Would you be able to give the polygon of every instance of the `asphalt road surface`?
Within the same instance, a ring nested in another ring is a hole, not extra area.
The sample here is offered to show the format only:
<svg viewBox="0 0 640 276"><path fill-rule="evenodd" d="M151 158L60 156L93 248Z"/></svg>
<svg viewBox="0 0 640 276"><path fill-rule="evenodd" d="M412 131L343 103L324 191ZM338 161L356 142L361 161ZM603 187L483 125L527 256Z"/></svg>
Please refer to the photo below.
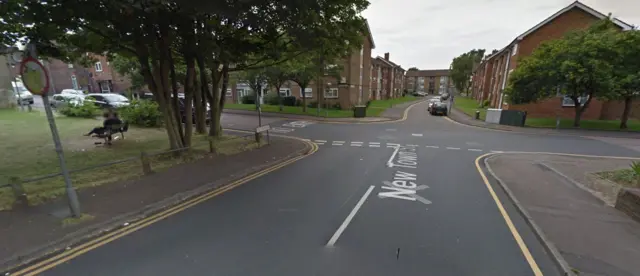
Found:
<svg viewBox="0 0 640 276"><path fill-rule="evenodd" d="M318 152L293 164L265 175L219 196L88 252L46 271L45 275L381 275L559 275L550 257L500 190L495 188L495 195L502 203L503 213L476 168L474 160L482 154L493 151L528 151L630 156L638 156L637 152L603 142L579 137L530 135L492 131L458 125L425 112L426 103L412 107L407 121L381 124L328 124L275 119L267 119L272 126L292 130L279 133L313 140L320 145ZM224 123L251 129L253 118L230 116Z"/></svg>

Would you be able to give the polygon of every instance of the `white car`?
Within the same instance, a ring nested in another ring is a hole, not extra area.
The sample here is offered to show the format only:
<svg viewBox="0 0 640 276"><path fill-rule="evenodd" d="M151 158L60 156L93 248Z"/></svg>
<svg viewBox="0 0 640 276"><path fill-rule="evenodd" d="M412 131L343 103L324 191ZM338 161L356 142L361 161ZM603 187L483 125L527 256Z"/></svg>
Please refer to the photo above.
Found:
<svg viewBox="0 0 640 276"><path fill-rule="evenodd" d="M27 105L34 104L34 99L32 93L31 93L20 83L12 82L15 100L18 105Z"/></svg>
<svg viewBox="0 0 640 276"><path fill-rule="evenodd" d="M65 106L69 104L74 105L80 105L82 104L84 100L84 96L73 94L56 94L51 97L50 104L52 108L60 108Z"/></svg>
<svg viewBox="0 0 640 276"><path fill-rule="evenodd" d="M72 94L76 95L83 96L85 95L83 91L74 89L63 89L60 94Z"/></svg>

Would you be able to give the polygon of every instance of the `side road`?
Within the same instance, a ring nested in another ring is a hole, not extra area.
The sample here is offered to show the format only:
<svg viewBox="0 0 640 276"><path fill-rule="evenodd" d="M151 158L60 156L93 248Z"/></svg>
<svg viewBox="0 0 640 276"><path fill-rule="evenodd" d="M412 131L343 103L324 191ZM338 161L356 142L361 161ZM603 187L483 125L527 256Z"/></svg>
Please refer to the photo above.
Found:
<svg viewBox="0 0 640 276"><path fill-rule="evenodd" d="M365 123L388 122L404 118L405 111L411 106L425 100L420 98L420 100L399 104L387 109L381 115L381 117L349 118L330 118L313 116L294 114L267 112L262 112L262 116L269 117L304 120L334 123ZM253 111L232 109L224 109L223 113L233 114L250 115L257 116L257 112Z"/></svg>
<svg viewBox="0 0 640 276"><path fill-rule="evenodd" d="M640 133L636 132L614 131L604 131L580 129L557 129L543 128L519 127L487 123L480 120L476 120L459 110L455 108L455 104L448 117L449 118L456 122L466 125L490 129L536 134L549 135L564 135L601 137L624 138L640 139Z"/></svg>
<svg viewBox="0 0 640 276"><path fill-rule="evenodd" d="M612 196L586 188L594 186L591 173L629 167L630 159L592 158L561 155L535 154L501 154L488 157L485 161L486 167L512 198L513 203L522 211L525 218L529 220L530 224L539 234L540 240L547 245L550 252L557 257L558 265L569 275L600 275L619 276L640 275L640 222L634 220L626 214L610 206L611 202L605 202Z"/></svg>
<svg viewBox="0 0 640 276"><path fill-rule="evenodd" d="M72 246L86 240L156 213L196 196L223 186L243 177L299 156L308 154L312 148L310 144L295 139L272 137L270 145L231 156L213 155L194 162L182 164L148 176L117 183L79 190L79 197L86 219L80 219L73 223L64 220L57 214L66 212L66 202L61 200L41 206L7 212L0 212L0 272Z"/></svg>

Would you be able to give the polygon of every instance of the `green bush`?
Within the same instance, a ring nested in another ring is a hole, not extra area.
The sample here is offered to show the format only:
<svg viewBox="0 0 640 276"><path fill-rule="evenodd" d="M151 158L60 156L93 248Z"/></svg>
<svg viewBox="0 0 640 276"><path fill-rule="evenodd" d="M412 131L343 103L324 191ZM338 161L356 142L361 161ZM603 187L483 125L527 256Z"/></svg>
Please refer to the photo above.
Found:
<svg viewBox="0 0 640 276"><path fill-rule="evenodd" d="M312 101L308 103L307 106L307 107L312 108L317 108L318 106L318 102L316 101Z"/></svg>
<svg viewBox="0 0 640 276"><path fill-rule="evenodd" d="M485 108L483 107L488 107L490 105L490 101L488 100L484 100L483 102L483 106L481 107Z"/></svg>
<svg viewBox="0 0 640 276"><path fill-rule="evenodd" d="M93 118L98 117L101 113L101 109L91 102L86 101L81 104L75 104L69 103L59 110L60 113L66 116L70 117Z"/></svg>
<svg viewBox="0 0 640 276"><path fill-rule="evenodd" d="M288 106L296 106L297 100L295 96L288 96L283 98L283 105Z"/></svg>
<svg viewBox="0 0 640 276"><path fill-rule="evenodd" d="M119 109L120 117L131 125L135 125L145 127L157 127L162 125L163 121L163 116L161 112L157 103L153 101L147 100L134 100L129 106L123 107Z"/></svg>
<svg viewBox="0 0 640 276"><path fill-rule="evenodd" d="M275 93L270 94L266 95L265 99L265 103L269 105L278 105L280 104L278 95Z"/></svg>
<svg viewBox="0 0 640 276"><path fill-rule="evenodd" d="M295 106L303 106L303 100L301 99L296 99L295 104Z"/></svg>
<svg viewBox="0 0 640 276"><path fill-rule="evenodd" d="M255 104L255 95L251 95L246 95L241 98L242 105L243 104Z"/></svg>

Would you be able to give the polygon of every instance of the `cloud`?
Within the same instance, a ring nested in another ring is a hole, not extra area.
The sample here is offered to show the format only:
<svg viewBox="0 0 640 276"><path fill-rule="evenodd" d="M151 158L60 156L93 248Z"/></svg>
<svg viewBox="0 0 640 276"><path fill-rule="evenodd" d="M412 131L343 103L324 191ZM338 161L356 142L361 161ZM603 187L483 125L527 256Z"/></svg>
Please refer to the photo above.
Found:
<svg viewBox="0 0 640 276"><path fill-rule="evenodd" d="M431 0L427 1L409 0L371 0L371 6L362 14L368 19L376 45L373 55L382 55L389 51L392 61L406 68L414 66L423 69L437 69L448 68L451 61L455 56L475 48L494 49L501 49L516 37L574 1L570 0L454 0ZM611 12L616 17L630 24L640 24L640 0L583 0L582 2L605 14Z"/></svg>

